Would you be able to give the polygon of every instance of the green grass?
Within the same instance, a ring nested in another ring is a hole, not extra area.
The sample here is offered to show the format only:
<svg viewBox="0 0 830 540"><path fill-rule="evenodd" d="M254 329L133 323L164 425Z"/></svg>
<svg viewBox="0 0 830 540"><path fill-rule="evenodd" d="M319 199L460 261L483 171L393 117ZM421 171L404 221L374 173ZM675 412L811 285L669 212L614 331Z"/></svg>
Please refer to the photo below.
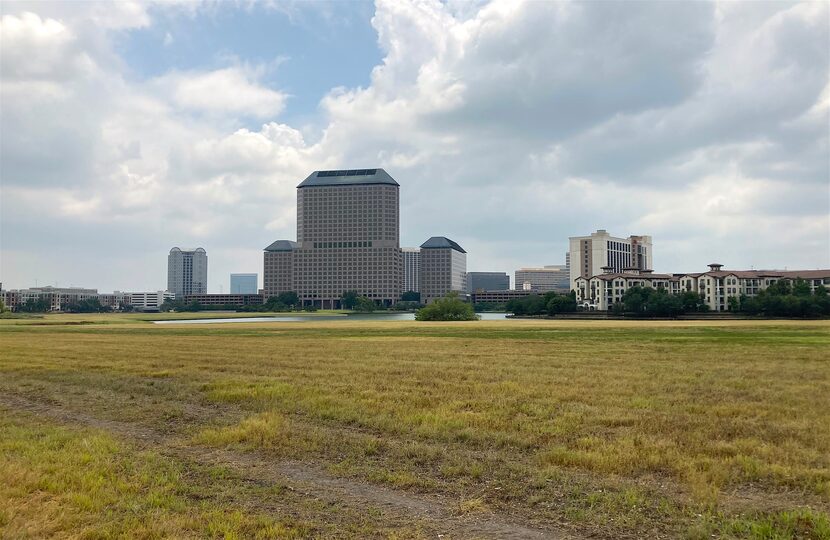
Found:
<svg viewBox="0 0 830 540"><path fill-rule="evenodd" d="M0 321L0 391L51 402L55 407L144 427L177 437L192 448L217 448L315 464L332 475L380 484L402 491L440 495L453 515L470 516L495 512L532 525L558 527L609 538L662 535L693 538L829 538L830 479L830 325L826 322L722 321L712 322L520 321L455 323L375 322L326 322L159 327L129 316L49 317L42 321ZM240 527L269 518L292 534L315 534L340 513L348 524L356 519L346 501L336 512L322 516L306 511L302 524L267 513L241 518ZM369 528L378 531L389 517L381 512ZM239 510L233 501L218 507L223 513ZM45 326L37 322L93 323ZM176 507L165 508L160 514L176 516ZM62 497L58 509L75 503Z"/></svg>

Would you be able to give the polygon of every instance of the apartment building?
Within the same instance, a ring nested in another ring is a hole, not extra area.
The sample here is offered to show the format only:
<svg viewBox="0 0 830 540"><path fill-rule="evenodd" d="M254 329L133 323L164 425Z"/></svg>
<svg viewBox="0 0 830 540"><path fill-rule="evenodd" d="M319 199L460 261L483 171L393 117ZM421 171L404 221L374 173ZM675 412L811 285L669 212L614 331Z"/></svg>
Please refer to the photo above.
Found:
<svg viewBox="0 0 830 540"><path fill-rule="evenodd" d="M7 308L15 312L22 306L30 301L45 301L48 305L48 310L55 312L63 311L70 305L89 300L98 300L101 305L115 309L119 309L123 305L130 303L129 294L118 292L103 294L94 289L73 287L58 287L46 286L25 289L2 291L3 300Z"/></svg>
<svg viewBox="0 0 830 540"><path fill-rule="evenodd" d="M541 293L552 291L561 292L566 292L570 291L570 278L566 265L547 265L543 267L527 268L522 268L515 271L514 278L515 289L520 290L529 290Z"/></svg>
<svg viewBox="0 0 830 540"><path fill-rule="evenodd" d="M788 271L766 270L724 270L721 264L710 264L708 272L694 273L656 274L649 270L641 271L632 269L625 272L614 272L612 268L606 266L604 273L588 278L580 276L576 279L576 289L577 302L583 309L604 311L610 309L614 303L619 302L626 290L634 286L662 288L673 294L689 291L693 291L702 295L705 302L711 311L728 311L730 297L738 298L742 295L752 297L775 282L784 279L792 281L803 278L810 286L813 292L820 284L830 288L830 270L804 270Z"/></svg>
<svg viewBox="0 0 830 540"><path fill-rule="evenodd" d="M420 292L420 248L405 247L401 249L403 261L403 279L402 292Z"/></svg>
<svg viewBox="0 0 830 540"><path fill-rule="evenodd" d="M467 286L466 279L466 252L459 244L448 238L436 236L429 239L420 246L421 250L420 292L422 303L427 304L453 291L457 292L462 296L466 297Z"/></svg>
<svg viewBox="0 0 830 540"><path fill-rule="evenodd" d="M168 283L167 290L179 297L191 294L207 294L207 266L208 260L206 252L203 248L183 249L174 246L170 251L168 257Z"/></svg>
<svg viewBox="0 0 830 540"><path fill-rule="evenodd" d="M384 169L356 169L350 170L315 171L297 186L297 243L281 239L265 249L264 283L266 295L271 296L285 290L296 291L302 304L325 308L338 308L343 292L352 290L388 307L400 299L403 279L403 262L399 242L399 185Z"/></svg>
<svg viewBox="0 0 830 540"><path fill-rule="evenodd" d="M570 288L575 288L577 277L589 278L601 274L604 267L610 267L614 272L621 273L629 269L646 270L653 268L652 243L651 236L630 236L626 238L613 237L605 229L600 229L590 235L569 238L569 254L566 259L566 263L569 270Z"/></svg>

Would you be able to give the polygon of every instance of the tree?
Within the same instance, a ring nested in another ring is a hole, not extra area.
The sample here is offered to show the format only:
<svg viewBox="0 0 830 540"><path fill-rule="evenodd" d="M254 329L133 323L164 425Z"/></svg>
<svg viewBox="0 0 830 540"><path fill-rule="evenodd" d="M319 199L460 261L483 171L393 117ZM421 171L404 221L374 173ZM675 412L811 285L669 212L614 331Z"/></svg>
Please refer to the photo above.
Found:
<svg viewBox="0 0 830 540"><path fill-rule="evenodd" d="M343 292L341 299L341 304L342 308L347 309L354 309L358 299L358 295L357 291L352 290Z"/></svg>
<svg viewBox="0 0 830 540"><path fill-rule="evenodd" d="M279 294L276 298L278 302L286 306L293 308L299 304L299 297L297 293L293 291L286 291Z"/></svg>
<svg viewBox="0 0 830 540"><path fill-rule="evenodd" d="M457 292L451 292L447 296L437 299L430 304L418 310L415 316L416 320L423 321L457 321L478 320L478 316L474 312L472 305L459 299Z"/></svg>
<svg viewBox="0 0 830 540"><path fill-rule="evenodd" d="M551 297L547 303L547 310L548 314L553 315L560 313L564 313L575 312L577 307L576 304L576 299L575 292L571 291L570 293L565 295L555 294Z"/></svg>
<svg viewBox="0 0 830 540"><path fill-rule="evenodd" d="M375 310L377 306L374 301L369 298L365 296L359 296L354 307L354 311L367 312L371 312Z"/></svg>
<svg viewBox="0 0 830 540"><path fill-rule="evenodd" d="M400 300L410 302L420 302L420 292L408 291L402 294Z"/></svg>
<svg viewBox="0 0 830 540"><path fill-rule="evenodd" d="M49 301L45 299L41 298L29 298L24 304L19 307L19 311L25 312L36 313L44 313L50 311L51 305Z"/></svg>

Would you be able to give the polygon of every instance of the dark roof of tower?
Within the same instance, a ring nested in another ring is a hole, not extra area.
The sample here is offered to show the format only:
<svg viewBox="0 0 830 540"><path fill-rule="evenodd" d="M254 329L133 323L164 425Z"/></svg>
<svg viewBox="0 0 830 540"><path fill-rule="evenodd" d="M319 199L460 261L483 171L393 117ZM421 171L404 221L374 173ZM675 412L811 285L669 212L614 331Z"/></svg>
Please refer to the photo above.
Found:
<svg viewBox="0 0 830 540"><path fill-rule="evenodd" d="M264 249L264 251L276 252L281 251L291 251L297 248L298 246L297 242L292 241L288 240L277 240Z"/></svg>
<svg viewBox="0 0 830 540"><path fill-rule="evenodd" d="M311 174L302 182L297 186L298 188L324 186L363 185L377 184L400 185L383 169L377 168L373 169L334 170L316 171Z"/></svg>
<svg viewBox="0 0 830 540"><path fill-rule="evenodd" d="M454 241L442 236L434 236L429 239L420 246L423 249L450 248L458 251L462 253L467 253L459 244Z"/></svg>

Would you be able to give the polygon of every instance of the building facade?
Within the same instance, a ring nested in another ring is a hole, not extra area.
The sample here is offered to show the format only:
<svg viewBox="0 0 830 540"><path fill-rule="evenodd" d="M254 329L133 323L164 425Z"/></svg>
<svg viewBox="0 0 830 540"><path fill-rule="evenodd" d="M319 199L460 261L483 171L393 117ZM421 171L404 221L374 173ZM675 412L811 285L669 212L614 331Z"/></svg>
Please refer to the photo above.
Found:
<svg viewBox="0 0 830 540"><path fill-rule="evenodd" d="M125 293L129 300L129 304L135 309L141 311L158 311L163 303L167 300L171 300L175 299L175 295L168 291L157 291L153 292L133 292Z"/></svg>
<svg viewBox="0 0 830 540"><path fill-rule="evenodd" d="M232 306L236 307L248 305L260 305L264 303L265 299L262 295L256 294L195 294L183 296L183 300L185 304L197 303L203 306Z"/></svg>
<svg viewBox="0 0 830 540"><path fill-rule="evenodd" d="M230 294L257 294L258 290L258 274L254 273L234 273L230 275Z"/></svg>
<svg viewBox="0 0 830 540"><path fill-rule="evenodd" d="M474 303L488 303L503 304L513 299L526 297L536 293L530 290L477 290L471 293L471 301Z"/></svg>
<svg viewBox="0 0 830 540"><path fill-rule="evenodd" d="M742 295L749 297L755 296L762 290L782 279L793 281L803 279L809 284L813 293L819 285L830 287L830 270L799 270L795 271L755 270L723 270L722 265L712 264L709 271L697 273L657 274L650 271L629 270L625 272L614 272L611 268L607 268L605 273L587 278L580 276L576 279L576 290L577 304L584 309L605 311L621 300L626 290L635 286L644 287L661 288L672 294L677 294L690 291L699 293L711 311L728 311L730 297L738 298Z"/></svg>
<svg viewBox="0 0 830 540"><path fill-rule="evenodd" d="M520 290L529 290L542 293L551 291L562 292L566 292L570 291L570 278L566 265L549 265L539 268L522 268L515 271L514 279L515 289Z"/></svg>
<svg viewBox="0 0 830 540"><path fill-rule="evenodd" d="M420 248L402 248L403 270L403 279L402 292L420 292Z"/></svg>
<svg viewBox="0 0 830 540"><path fill-rule="evenodd" d="M604 267L610 267L615 272L620 273L630 269L648 270L653 268L652 245L652 240L650 236L630 236L626 238L613 237L603 228L588 236L573 237L569 238L569 255L567 259L570 276L570 289L575 287L577 277L589 278L601 274Z"/></svg>
<svg viewBox="0 0 830 540"><path fill-rule="evenodd" d="M510 287L510 278L505 272L467 272L467 293L473 293L478 290L489 291L508 290Z"/></svg>
<svg viewBox="0 0 830 540"><path fill-rule="evenodd" d="M388 307L399 300L402 288L403 265L399 241L399 184L382 169L361 169L355 170L316 171L299 184L297 190L297 242L277 241L265 250L265 291L268 296L281 292L286 283L291 283L289 290L297 292L302 304L326 308L338 308L343 293L352 290ZM284 266L281 274L275 268L277 260L286 262L290 256L290 270ZM269 267L269 259L275 263Z"/></svg>
<svg viewBox="0 0 830 540"><path fill-rule="evenodd" d="M112 293L98 293L97 289L93 289L73 287L56 287L46 286L25 289L2 291L3 300L7 308L13 311L17 311L26 303L32 301L39 301L44 302L48 311L57 312L63 311L75 304L89 300L96 300L103 306L118 310L123 305L130 303L129 294L116 291Z"/></svg>
<svg viewBox="0 0 830 540"><path fill-rule="evenodd" d="M421 254L420 285L421 303L427 304L454 291L465 297L467 292L466 275L466 251L457 243L445 237L432 237L421 245Z"/></svg>
<svg viewBox="0 0 830 540"><path fill-rule="evenodd" d="M168 257L168 285L167 290L172 293L178 298L191 294L207 294L207 265L208 261L206 251L201 247L193 249L182 249L175 247L170 250Z"/></svg>
<svg viewBox="0 0 830 540"><path fill-rule="evenodd" d="M284 292L295 291L293 277L293 252L298 246L296 242L285 240L279 240L274 242L264 249L264 295L266 299Z"/></svg>

